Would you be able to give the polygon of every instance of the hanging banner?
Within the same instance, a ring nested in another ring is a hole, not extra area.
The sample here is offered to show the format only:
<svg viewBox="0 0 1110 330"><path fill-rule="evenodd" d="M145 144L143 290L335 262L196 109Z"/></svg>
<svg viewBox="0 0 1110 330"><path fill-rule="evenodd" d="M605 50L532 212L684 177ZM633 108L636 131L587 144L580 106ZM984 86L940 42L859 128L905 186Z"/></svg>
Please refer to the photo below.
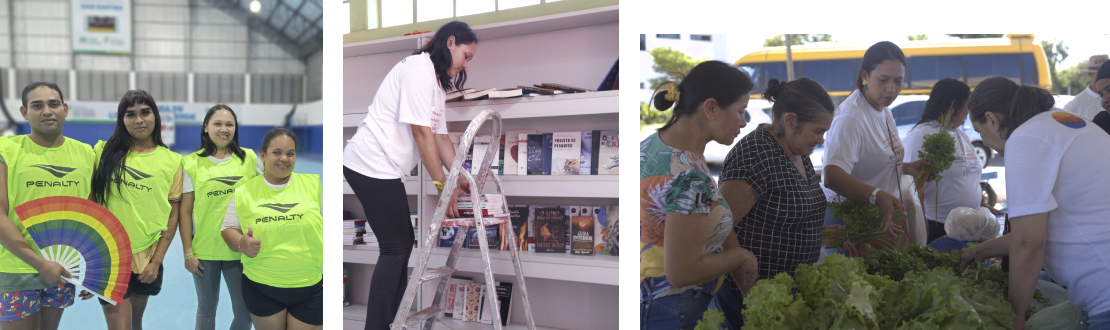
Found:
<svg viewBox="0 0 1110 330"><path fill-rule="evenodd" d="M130 54L132 50L131 45L132 36L131 27L131 0L71 0L72 34L72 48L74 52L89 53Z"/></svg>

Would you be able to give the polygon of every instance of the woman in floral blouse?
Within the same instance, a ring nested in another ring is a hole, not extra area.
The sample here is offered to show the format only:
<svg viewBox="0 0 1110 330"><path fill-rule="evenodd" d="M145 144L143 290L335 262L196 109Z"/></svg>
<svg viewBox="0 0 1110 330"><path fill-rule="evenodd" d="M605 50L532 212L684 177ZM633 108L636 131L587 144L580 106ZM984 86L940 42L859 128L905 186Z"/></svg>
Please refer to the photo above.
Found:
<svg viewBox="0 0 1110 330"><path fill-rule="evenodd" d="M672 117L659 131L642 141L640 146L641 222L640 248L641 306L641 329L691 329L695 327L727 272L739 268L741 287L745 290L753 286L758 275L756 259L752 253L740 247L734 233L731 211L710 174L702 154L706 144L712 141L731 146L745 124L742 115L755 85L747 74L720 61L707 61L695 66L681 83L664 85L667 90L658 92L654 99L656 109L664 111L674 106Z"/></svg>

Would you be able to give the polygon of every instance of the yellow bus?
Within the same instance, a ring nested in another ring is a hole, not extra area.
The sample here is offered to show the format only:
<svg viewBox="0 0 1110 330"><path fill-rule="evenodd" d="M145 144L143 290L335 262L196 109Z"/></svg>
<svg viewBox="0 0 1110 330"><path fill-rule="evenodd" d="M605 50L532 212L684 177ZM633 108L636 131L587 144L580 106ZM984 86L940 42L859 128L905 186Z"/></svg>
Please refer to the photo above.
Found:
<svg viewBox="0 0 1110 330"><path fill-rule="evenodd" d="M897 43L907 57L907 68L901 95L928 94L935 82L943 78L956 78L966 83L973 89L984 79L995 76L1007 77L1020 84L1036 85L1051 90L1051 81L1046 57L1041 47L1030 34L1009 34L1001 38L967 39L954 39L935 41L910 41ZM853 46L838 46L829 42L791 47L795 78L809 78L819 83L834 97L843 97L852 93L863 55L870 45ZM770 77L786 80L785 47L771 47L742 56L734 66L747 72L760 87L765 87ZM751 93L758 94L762 92L757 89Z"/></svg>

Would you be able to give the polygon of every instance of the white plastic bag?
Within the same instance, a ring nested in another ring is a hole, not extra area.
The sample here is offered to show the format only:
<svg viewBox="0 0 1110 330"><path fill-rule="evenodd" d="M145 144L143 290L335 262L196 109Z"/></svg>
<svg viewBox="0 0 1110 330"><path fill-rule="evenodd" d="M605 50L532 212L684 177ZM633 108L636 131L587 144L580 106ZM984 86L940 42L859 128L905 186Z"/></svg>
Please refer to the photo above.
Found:
<svg viewBox="0 0 1110 330"><path fill-rule="evenodd" d="M987 208L981 207L977 210L973 210L967 207L957 207L949 213L945 223L945 230L950 238L957 241L984 241L998 237L999 225L997 221Z"/></svg>
<svg viewBox="0 0 1110 330"><path fill-rule="evenodd" d="M908 175L904 175L901 181L901 188L902 203L908 214L907 221L903 226L909 236L909 242L914 244L927 245L927 229L922 207L919 197L916 193L913 182L913 177Z"/></svg>
<svg viewBox="0 0 1110 330"><path fill-rule="evenodd" d="M1074 330L1085 330L1087 327L1079 322L1082 311L1078 307L1073 305L1068 301L1066 290L1058 285L1044 280L1039 280L1037 284L1036 290L1044 300L1044 302L1033 299L1030 303L1030 309L1035 312L1026 322L1026 329L1035 330L1059 329Z"/></svg>

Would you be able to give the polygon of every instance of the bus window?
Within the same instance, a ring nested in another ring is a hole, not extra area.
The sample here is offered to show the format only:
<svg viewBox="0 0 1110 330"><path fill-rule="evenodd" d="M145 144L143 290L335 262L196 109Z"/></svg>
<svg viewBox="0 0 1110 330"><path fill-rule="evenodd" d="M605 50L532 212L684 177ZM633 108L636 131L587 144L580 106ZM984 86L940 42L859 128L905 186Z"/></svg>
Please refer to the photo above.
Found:
<svg viewBox="0 0 1110 330"><path fill-rule="evenodd" d="M758 86L756 89L751 92L754 94L759 93L759 89L765 86L765 79L762 73L762 64L745 64L737 66L737 69L743 71L749 75L754 83Z"/></svg>
<svg viewBox="0 0 1110 330"><path fill-rule="evenodd" d="M967 83L972 89L985 79L995 76L1003 76L1009 78L1017 83L1021 83L1021 63L1019 54L1001 54L997 55L967 55L967 70L968 74Z"/></svg>
<svg viewBox="0 0 1110 330"><path fill-rule="evenodd" d="M926 101L922 100L918 101L912 101L903 103L891 109L891 111L897 126L910 125L917 123L921 118Z"/></svg>
<svg viewBox="0 0 1110 330"><path fill-rule="evenodd" d="M787 75L785 62L781 62L779 63L764 63L764 72L765 76L761 80L761 87L766 87L767 82L771 78L777 78L781 81L787 81Z"/></svg>
<svg viewBox="0 0 1110 330"><path fill-rule="evenodd" d="M1034 54L1021 54L1022 62L1022 68L1023 72L1022 79L1022 84L1030 84L1035 85L1039 83L1038 76L1036 69Z"/></svg>
<svg viewBox="0 0 1110 330"><path fill-rule="evenodd" d="M963 80L963 56L920 56L909 58L909 89L931 89L936 82L944 78L951 78Z"/></svg>
<svg viewBox="0 0 1110 330"><path fill-rule="evenodd" d="M853 90L853 81L855 69L858 65L852 60L818 60L801 62L804 75L799 76L796 72L796 77L804 77L813 80L829 91Z"/></svg>

